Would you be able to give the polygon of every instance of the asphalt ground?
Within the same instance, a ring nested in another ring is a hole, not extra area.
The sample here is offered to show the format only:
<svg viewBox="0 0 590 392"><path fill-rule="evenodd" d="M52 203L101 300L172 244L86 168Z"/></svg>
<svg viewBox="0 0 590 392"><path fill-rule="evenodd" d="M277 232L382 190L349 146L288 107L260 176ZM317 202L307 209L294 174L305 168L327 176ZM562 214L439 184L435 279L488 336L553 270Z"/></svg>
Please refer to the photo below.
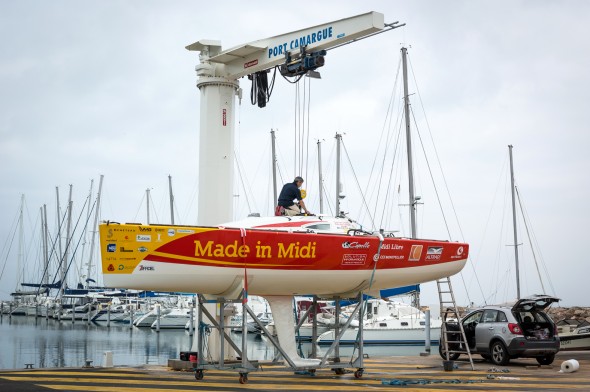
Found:
<svg viewBox="0 0 590 392"><path fill-rule="evenodd" d="M268 391L279 390L302 391L324 390L351 391L384 390L422 391L426 390L447 391L549 391L579 390L590 391L590 351L558 352L555 362L548 366L539 366L534 359L513 359L508 366L497 367L475 355L474 359L475 371L468 362L460 359L454 362L453 371L444 371L442 360L438 355L398 357L373 357L364 360L364 371L362 377L357 379L354 375L355 368L348 368L342 376L329 369L318 369L315 373L287 371L283 366L268 364L261 365L261 370L249 373L246 384L239 383L239 375L236 371L205 370L202 380L196 380L193 371L175 371L163 366L124 367L58 368L7 370L0 371L0 392L65 391L151 392L156 391ZM580 365L580 369L572 373L559 372L563 361L576 358Z"/></svg>

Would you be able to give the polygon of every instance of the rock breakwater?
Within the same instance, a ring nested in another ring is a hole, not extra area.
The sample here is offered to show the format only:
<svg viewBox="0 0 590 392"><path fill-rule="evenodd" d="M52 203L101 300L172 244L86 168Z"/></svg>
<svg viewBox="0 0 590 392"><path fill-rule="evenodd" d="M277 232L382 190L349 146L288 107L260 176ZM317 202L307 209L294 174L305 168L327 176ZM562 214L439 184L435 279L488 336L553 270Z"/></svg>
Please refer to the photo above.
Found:
<svg viewBox="0 0 590 392"><path fill-rule="evenodd" d="M551 307L546 311L554 321L559 321L563 319L584 319L590 322L590 308L586 307L576 307Z"/></svg>

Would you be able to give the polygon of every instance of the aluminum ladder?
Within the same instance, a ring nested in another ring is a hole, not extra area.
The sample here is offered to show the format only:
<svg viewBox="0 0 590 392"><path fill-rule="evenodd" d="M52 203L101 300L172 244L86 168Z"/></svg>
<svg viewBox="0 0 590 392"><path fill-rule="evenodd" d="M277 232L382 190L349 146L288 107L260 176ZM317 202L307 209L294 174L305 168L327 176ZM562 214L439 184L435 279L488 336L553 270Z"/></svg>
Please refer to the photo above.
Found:
<svg viewBox="0 0 590 392"><path fill-rule="evenodd" d="M440 304L441 320L442 320L440 348L441 352L445 353L447 362L456 354L465 354L468 356L472 370L475 370L474 364L465 333L457 307L450 279L450 277L446 277L437 280L437 284ZM459 326L449 330L449 325ZM450 345L453 349L448 349Z"/></svg>

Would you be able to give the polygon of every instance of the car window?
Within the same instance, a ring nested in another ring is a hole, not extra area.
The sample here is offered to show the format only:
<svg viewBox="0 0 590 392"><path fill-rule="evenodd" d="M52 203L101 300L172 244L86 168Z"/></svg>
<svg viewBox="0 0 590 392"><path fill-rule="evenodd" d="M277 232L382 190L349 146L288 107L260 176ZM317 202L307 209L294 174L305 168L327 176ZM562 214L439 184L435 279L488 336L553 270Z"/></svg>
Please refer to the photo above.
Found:
<svg viewBox="0 0 590 392"><path fill-rule="evenodd" d="M522 322L526 323L537 322L545 322L546 320L543 316L543 314L539 312L531 311L521 311L523 312L519 312L519 321Z"/></svg>
<svg viewBox="0 0 590 392"><path fill-rule="evenodd" d="M486 309L483 314L482 321L484 323L488 323L495 322L497 318L498 312L497 310L490 309Z"/></svg>
<svg viewBox="0 0 590 392"><path fill-rule="evenodd" d="M508 321L507 317L505 313L499 310L497 320L499 322L506 322Z"/></svg>
<svg viewBox="0 0 590 392"><path fill-rule="evenodd" d="M547 322L548 320L548 316L543 312L531 312L533 316L535 322Z"/></svg>
<svg viewBox="0 0 590 392"><path fill-rule="evenodd" d="M464 323L466 323L479 322L479 321L483 312L479 311L468 316L464 321Z"/></svg>

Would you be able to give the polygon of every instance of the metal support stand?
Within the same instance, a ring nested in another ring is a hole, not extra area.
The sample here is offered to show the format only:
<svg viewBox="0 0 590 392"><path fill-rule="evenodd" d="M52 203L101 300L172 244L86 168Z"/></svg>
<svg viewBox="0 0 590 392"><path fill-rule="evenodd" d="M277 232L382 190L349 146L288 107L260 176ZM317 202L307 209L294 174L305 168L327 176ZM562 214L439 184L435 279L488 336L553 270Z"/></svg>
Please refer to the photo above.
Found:
<svg viewBox="0 0 590 392"><path fill-rule="evenodd" d="M279 353L271 363L275 363L282 357L288 366L276 368L277 371L290 370L296 372L305 372L313 375L318 368L330 368L337 374L344 374L347 367L353 367L357 369L354 373L355 378L361 378L364 372L363 359L363 322L365 303L362 293L358 295L358 303L345 325L340 327L339 333L331 347L318 364L297 366L281 346L277 338L270 333L264 323L260 321L254 312L243 299L244 292L236 299L227 299L223 298L207 299L203 295L198 296L199 304L197 314L198 327L197 360L194 368L196 380L203 380L205 370L213 369L234 371L239 373L239 381L242 385L248 382L248 376L250 372L261 370L261 362L247 359L247 325L248 315L260 328L262 332ZM338 347L340 339L358 313L359 331L355 347L358 351L358 356L347 362L340 362ZM227 304L242 302L242 318L241 322L242 336L241 349L226 331L239 328L239 326L224 324L224 309ZM211 361L204 344L207 338L207 332L209 328L219 331L221 339L219 361ZM228 361L224 359L226 343L230 345L237 353L239 361ZM218 303L219 317L219 323L203 305L207 303ZM312 308L317 315L317 299L315 299L314 304L299 321L298 328L308 316ZM331 359L327 358L333 352L338 353L336 357ZM273 368L266 368L265 371L273 371ZM313 335L317 335L317 326ZM315 344L315 339L311 344ZM206 324L204 320L210 324Z"/></svg>
<svg viewBox="0 0 590 392"><path fill-rule="evenodd" d="M344 326L339 327L339 305L336 306L335 334L335 338L332 344L324 355L320 363L319 367L330 367L334 370L336 374L344 374L345 367L354 367L358 369L354 372L355 378L361 378L364 371L364 366L363 361L364 355L363 351L364 343L364 325L363 321L364 317L364 312L366 305L366 301L361 291L357 297L357 304ZM351 323L358 313L359 327L356 341L354 345L355 351L358 350L358 356L351 358L350 362L344 363L340 361L339 350L340 340ZM328 364L329 355L334 351L335 355L333 359L333 363Z"/></svg>
<svg viewBox="0 0 590 392"><path fill-rule="evenodd" d="M200 381L204 376L204 370L210 369L225 370L232 370L240 373L239 381L243 384L247 382L247 376L249 372L258 370L258 366L253 362L249 361L247 357L247 340L244 334L242 338L242 348L240 349L226 331L228 329L233 329L237 326L228 325L224 325L224 312L226 304L242 302L243 311L242 324L242 328L243 334L247 333L246 324L247 319L246 312L253 314L252 310L242 301L243 293L239 298L232 300L228 300L223 298L219 298L212 300L208 300L202 295L198 296L199 304L197 314L198 323L197 360L195 368L195 378ZM220 340L219 362L208 361L206 356L204 343L207 338L209 326L204 321L203 315L211 324L211 328L215 329L219 332ZM226 342L233 348L241 359L241 362L231 361L225 362L225 344ZM214 303L218 304L220 322L217 322L215 318L203 305L207 303Z"/></svg>

